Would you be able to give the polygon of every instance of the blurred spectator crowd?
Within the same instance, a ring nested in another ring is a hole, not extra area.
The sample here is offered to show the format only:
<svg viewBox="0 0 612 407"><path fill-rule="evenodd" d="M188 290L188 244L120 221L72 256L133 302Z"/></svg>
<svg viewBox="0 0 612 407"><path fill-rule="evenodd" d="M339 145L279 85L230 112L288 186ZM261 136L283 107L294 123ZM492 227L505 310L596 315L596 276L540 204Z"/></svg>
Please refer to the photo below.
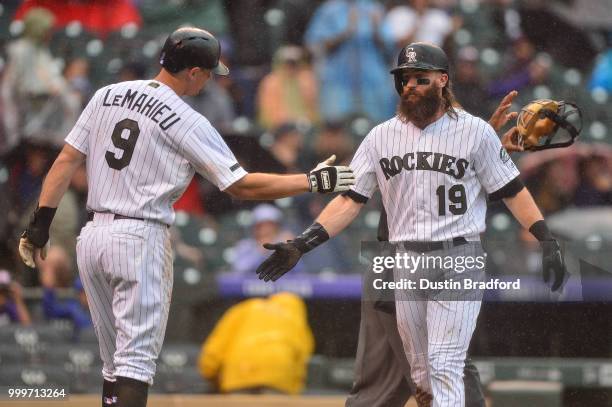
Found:
<svg viewBox="0 0 612 407"><path fill-rule="evenodd" d="M190 98L188 103L213 122L247 170L287 173L305 172L333 152L341 163L349 163L353 153L370 128L395 114L397 99L389 70L395 63L398 50L412 41L427 41L443 47L451 59L453 88L460 103L470 112L487 119L503 95L514 88L519 92L513 111L535 98L575 101L583 109L584 123L579 146L527 160L522 175L545 215L573 207L610 206L612 185L612 112L609 101L612 90L612 13L604 10L600 20L583 22L568 19L573 7L585 7L583 2L498 0L255 0L239 2L216 0L179 0L168 2L156 0L110 1L108 7L126 7L119 23L117 13L105 14L107 24L98 24L94 18L97 7L79 17L78 11L48 6L61 1L12 1L0 4L0 212L0 238L0 324L11 321L26 324L32 321L19 286L11 277L19 270L21 284L43 290L36 318L69 320L77 329L90 325L75 267L75 239L87 216L85 205L87 189L85 168L79 170L59 207L50 236L54 248L37 273L24 269L15 252L19 235L34 208L44 176L84 105L98 87L114 82L152 77L158 71L158 52L168 32L185 23L209 29L221 39L223 60L230 68L230 77L215 77L198 96ZM177 221L172 233L176 254L177 278L196 286L206 274L228 272L250 275L265 256L261 243L289 238L309 224L329 199L321 196L303 196L261 204L233 201L197 175L177 205ZM301 260L297 273L349 273L353 268L360 241L374 239L381 202L376 197L349 231ZM505 232L512 227L495 222L491 233ZM565 37L553 28L561 25L568 28ZM493 217L505 209L497 207L490 211ZM513 157L521 164L527 155ZM598 0L587 5L597 9ZM32 7L44 3L48 8Z"/></svg>

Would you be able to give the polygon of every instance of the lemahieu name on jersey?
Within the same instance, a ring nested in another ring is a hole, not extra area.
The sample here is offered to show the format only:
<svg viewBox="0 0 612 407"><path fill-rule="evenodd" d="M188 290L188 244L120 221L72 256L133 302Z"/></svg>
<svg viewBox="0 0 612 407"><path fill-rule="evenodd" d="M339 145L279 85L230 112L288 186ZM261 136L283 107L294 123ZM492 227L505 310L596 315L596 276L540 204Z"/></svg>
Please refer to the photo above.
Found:
<svg viewBox="0 0 612 407"><path fill-rule="evenodd" d="M110 94L113 88L109 88L106 92L103 102L103 107L124 107L128 109L142 114L158 124L161 129L165 131L182 119L167 105L156 98L145 93L141 93L128 89L125 94L117 94L111 97Z"/></svg>

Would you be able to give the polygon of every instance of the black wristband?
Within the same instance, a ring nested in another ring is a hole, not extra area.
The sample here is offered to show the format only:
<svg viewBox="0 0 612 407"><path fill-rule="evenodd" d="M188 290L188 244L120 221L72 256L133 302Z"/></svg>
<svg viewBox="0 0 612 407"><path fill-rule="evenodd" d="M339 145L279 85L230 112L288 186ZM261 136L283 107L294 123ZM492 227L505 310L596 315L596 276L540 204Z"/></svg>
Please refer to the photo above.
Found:
<svg viewBox="0 0 612 407"><path fill-rule="evenodd" d="M40 248L45 246L49 238L49 230L57 209L58 208L42 207L37 207L33 214L30 222L26 230L23 235L25 237L35 246Z"/></svg>
<svg viewBox="0 0 612 407"><path fill-rule="evenodd" d="M544 220L537 221L529 228L529 232L540 241L550 241L554 240L554 239Z"/></svg>
<svg viewBox="0 0 612 407"><path fill-rule="evenodd" d="M302 253L306 253L328 240L329 240L329 235L323 226L317 222L315 222L309 227L300 235L291 241L295 244L295 245Z"/></svg>
<svg viewBox="0 0 612 407"><path fill-rule="evenodd" d="M55 214L58 208L44 207L38 207L34 213L32 224L42 228L49 229L53 220Z"/></svg>

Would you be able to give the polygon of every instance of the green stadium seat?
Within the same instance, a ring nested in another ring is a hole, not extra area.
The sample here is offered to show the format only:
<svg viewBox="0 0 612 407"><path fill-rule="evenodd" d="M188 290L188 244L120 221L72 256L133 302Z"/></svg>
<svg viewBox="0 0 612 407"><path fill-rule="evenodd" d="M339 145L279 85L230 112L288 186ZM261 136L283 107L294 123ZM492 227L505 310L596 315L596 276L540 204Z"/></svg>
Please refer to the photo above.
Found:
<svg viewBox="0 0 612 407"><path fill-rule="evenodd" d="M0 343L7 344L14 344L25 348L39 345L40 344L51 344L63 342L64 338L61 331L55 326L51 324L41 324L27 327L16 325L11 325L4 327L0 330Z"/></svg>
<svg viewBox="0 0 612 407"><path fill-rule="evenodd" d="M99 355L99 348L97 344L76 344L69 343L65 344L61 344L49 347L45 353L45 363L61 366L65 366L70 365L75 370L84 370L96 366L100 366L102 362Z"/></svg>
<svg viewBox="0 0 612 407"><path fill-rule="evenodd" d="M336 388L350 390L353 382L354 374L354 359L336 359L330 362L328 374L328 381L330 386Z"/></svg>
<svg viewBox="0 0 612 407"><path fill-rule="evenodd" d="M25 365L30 364L33 355L22 348L14 344L6 344L2 343L0 346L0 366L5 366L13 364L16 365Z"/></svg>
<svg viewBox="0 0 612 407"><path fill-rule="evenodd" d="M196 367L190 366L182 368L168 369L164 369L159 366L154 379L154 384L151 388L151 393L160 393L173 394L177 393L184 394L200 394L211 393L213 389L212 385L200 375Z"/></svg>
<svg viewBox="0 0 612 407"><path fill-rule="evenodd" d="M84 329L80 331L77 337L77 342L81 344L93 344L98 345L98 341L93 328L88 328L90 329Z"/></svg>
<svg viewBox="0 0 612 407"><path fill-rule="evenodd" d="M39 365L31 366L9 365L3 366L0 370L0 386L23 387L66 388L66 393L68 393L68 386L70 382L69 374L62 369L58 369L57 365Z"/></svg>
<svg viewBox="0 0 612 407"><path fill-rule="evenodd" d="M306 387L316 389L325 388L329 387L328 375L329 367L329 361L327 357L320 355L313 355L310 360L308 364L307 382Z"/></svg>
<svg viewBox="0 0 612 407"><path fill-rule="evenodd" d="M68 372L70 385L70 391L74 394L98 394L101 392L102 382L102 377L101 368L97 367L87 369L70 371Z"/></svg>

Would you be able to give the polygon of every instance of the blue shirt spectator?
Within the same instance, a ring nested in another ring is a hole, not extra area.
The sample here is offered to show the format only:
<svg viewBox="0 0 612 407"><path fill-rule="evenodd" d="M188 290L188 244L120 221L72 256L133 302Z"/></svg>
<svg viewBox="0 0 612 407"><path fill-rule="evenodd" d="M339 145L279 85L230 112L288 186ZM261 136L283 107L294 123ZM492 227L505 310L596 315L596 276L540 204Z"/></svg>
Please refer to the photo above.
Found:
<svg viewBox="0 0 612 407"><path fill-rule="evenodd" d="M0 268L0 327L13 323L18 323L24 325L29 325L31 322L31 318L23 298L21 285L12 279L10 272Z"/></svg>
<svg viewBox="0 0 612 407"><path fill-rule="evenodd" d="M589 83L589 89L592 90L596 88L602 88L608 92L612 92L612 48L606 51L600 56L594 69Z"/></svg>
<svg viewBox="0 0 612 407"><path fill-rule="evenodd" d="M43 313L46 320L61 319L65 319L72 322L76 333L81 329L92 326L91 318L89 314L87 300L83 287L79 278L73 279L72 266L70 259L66 251L61 246L53 245L49 249L45 260L40 262L38 266L40 279L43 290ZM58 289L65 289L71 286L74 288L76 293L76 297L64 298L59 298L58 293Z"/></svg>
<svg viewBox="0 0 612 407"><path fill-rule="evenodd" d="M91 318L86 305L82 303L81 295L84 295L83 285L78 277L75 281L74 286L78 298L72 298L58 299L54 289L45 287L42 302L44 314L47 320L56 319L66 319L71 321L76 331L93 326Z"/></svg>
<svg viewBox="0 0 612 407"><path fill-rule="evenodd" d="M234 247L232 266L232 271L243 274L252 273L251 277L255 277L255 271L260 264L269 256L270 252L262 247L264 243L276 243L290 239L294 237L290 232L283 230L281 226L283 214L279 209L270 204L259 204L252 212L252 237L240 240ZM293 272L298 272L303 271L303 266L299 261Z"/></svg>
<svg viewBox="0 0 612 407"><path fill-rule="evenodd" d="M4 299L4 294L0 292L0 326L4 326L12 323L19 322L19 320L16 305L12 300Z"/></svg>
<svg viewBox="0 0 612 407"><path fill-rule="evenodd" d="M305 33L305 43L313 54L320 86L320 109L323 119L332 121L345 119L349 116L362 114L375 122L379 122L390 118L394 113L396 101L392 79L389 73L389 62L394 54L392 38L388 29L381 23L384 15L384 6L369 0L327 0L315 12Z"/></svg>

